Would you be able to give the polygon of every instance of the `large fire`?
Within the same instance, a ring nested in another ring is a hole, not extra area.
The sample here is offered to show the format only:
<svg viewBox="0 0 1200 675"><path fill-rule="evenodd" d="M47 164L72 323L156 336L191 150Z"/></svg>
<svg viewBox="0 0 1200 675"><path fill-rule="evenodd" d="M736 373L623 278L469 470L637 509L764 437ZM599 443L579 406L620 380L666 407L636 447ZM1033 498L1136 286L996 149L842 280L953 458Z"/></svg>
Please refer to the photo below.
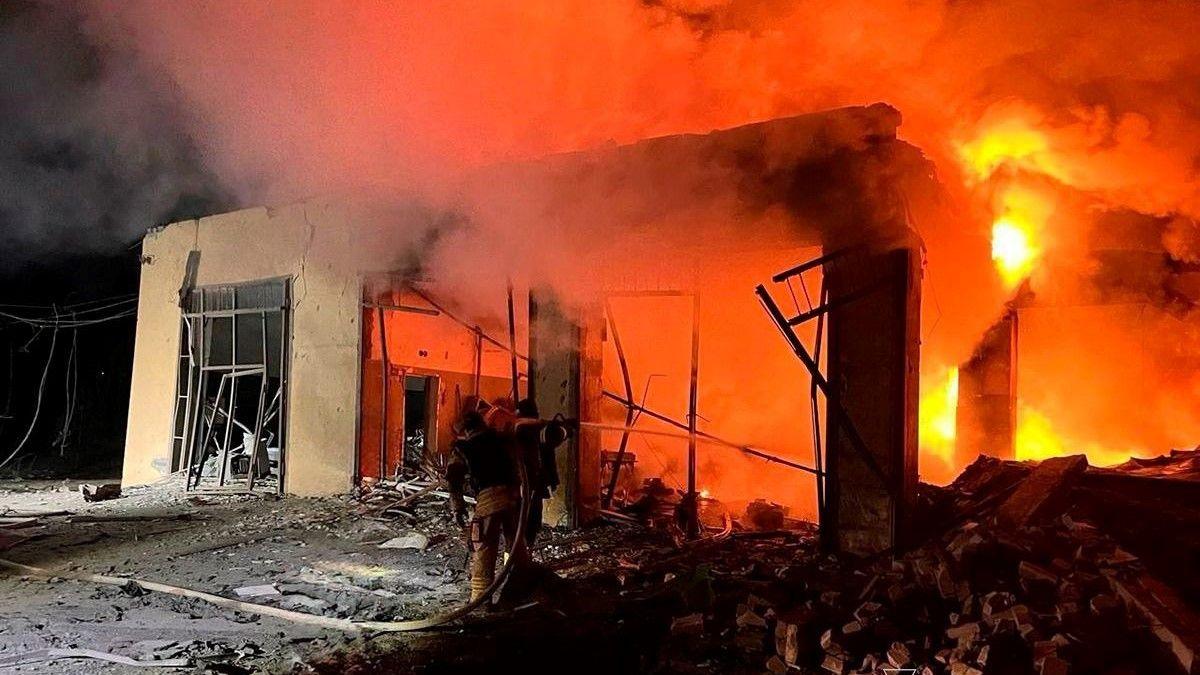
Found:
<svg viewBox="0 0 1200 675"><path fill-rule="evenodd" d="M1019 460L1038 460L1070 454L1086 454L1091 463L1100 466L1118 464L1133 456L1144 456L1151 454L1140 448L1112 448L1093 442L1068 439L1060 435L1050 418L1027 404L1021 403L1018 408L1018 419L1015 443L1015 457Z"/></svg>
<svg viewBox="0 0 1200 675"><path fill-rule="evenodd" d="M986 126L972 139L960 144L959 155L968 170L968 175L977 180L985 180L1002 168L1020 166L1046 171L1049 163L1047 155L1049 147L1046 135L1036 129L1027 121L1019 117L1006 117Z"/></svg>
<svg viewBox="0 0 1200 675"><path fill-rule="evenodd" d="M999 199L999 214L993 223L991 234L991 256L1007 289L1014 288L1031 275L1038 260L1044 250L1043 240L1048 227L1051 211L1049 200L1037 191L1021 185L1009 185L1002 190Z"/></svg>
<svg viewBox="0 0 1200 675"><path fill-rule="evenodd" d="M681 132L699 132L840 106L884 101L904 113L901 135L928 154L949 194L947 212L915 205L913 216L928 251L923 309L921 442L925 466L954 464L955 371L1020 287L1029 287L1043 307L1023 325L1018 457L1085 451L1101 462L1200 440L1200 420L1194 405L1197 343L1191 296L1163 282L1164 266L1200 261L1200 195L1195 148L1199 147L1200 15L1193 2L1087 3L1065 0L975 2L864 0L836 3L696 0L488 3L331 3L304 1L254 4L133 1L99 5L94 27L164 72L194 113L199 154L248 203L279 203L303 194L349 192L370 184L385 194L445 188L446 176L466 167ZM454 251L437 256L441 275L494 286L504 281L495 268L561 256L555 221L534 216L516 232L497 226L471 242L447 234ZM710 394L707 412L737 437L755 441L759 413L731 390ZM1113 212L1147 220L1175 218L1168 252L1153 233L1135 238L1101 224ZM807 438L766 438L799 453ZM1143 308L1133 319L1120 314L1122 303ZM631 257L615 249L608 258L624 266ZM758 224L732 221L726 225L747 232ZM195 59L196 45L220 46ZM1137 388L1138 415L1127 414Z"/></svg>

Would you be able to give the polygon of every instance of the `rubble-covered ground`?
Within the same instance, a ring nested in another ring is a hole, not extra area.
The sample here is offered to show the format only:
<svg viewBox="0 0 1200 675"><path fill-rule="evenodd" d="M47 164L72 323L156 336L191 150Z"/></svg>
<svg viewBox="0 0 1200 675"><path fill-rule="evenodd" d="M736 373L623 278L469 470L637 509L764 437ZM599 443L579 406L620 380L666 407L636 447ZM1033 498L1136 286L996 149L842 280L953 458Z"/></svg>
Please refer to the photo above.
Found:
<svg viewBox="0 0 1200 675"><path fill-rule="evenodd" d="M949 488L922 487L921 544L900 555L861 559L821 554L811 526L753 531L736 522L730 532L685 544L661 530L608 523L573 532L552 532L539 543L534 558L560 576L518 602L423 633L351 635L171 596L67 580L0 575L0 672L133 672L134 668L86 659L20 663L46 648L89 649L146 660L185 659L181 672L441 673L517 667L527 672L850 673L913 671L927 675L1192 673L1200 629L1186 581L1195 577L1200 510L1190 501L1195 485L1127 483L1126 474L1153 481L1164 476L1143 466L1116 473L1088 470L1081 458L1063 458L1032 465L983 458ZM385 517L369 500L185 496L176 484L130 489L119 499L86 505L72 486L13 484L0 494L0 510L55 512L22 527L0 527L0 547L18 535L28 536L0 556L31 565L133 576L308 613L363 620L425 617L464 601L466 550L441 498L430 494Z"/></svg>
<svg viewBox="0 0 1200 675"><path fill-rule="evenodd" d="M460 603L464 592L464 548L445 520L431 517L422 529L425 550L378 548L380 543L415 531L404 522L368 519L349 498L315 499L185 495L179 482L129 489L118 499L86 504L73 484L0 482L0 517L41 513L33 524L0 528L0 548L11 545L0 557L43 568L137 577L244 600L324 615L365 620L423 616ZM220 672L240 672L226 665L283 672L303 660L305 653L341 638L341 634L214 606L204 601L62 579L45 580L0 573L0 672L107 672L112 664L82 659L18 666L20 655L48 648L92 649L144 659L189 658L196 666Z"/></svg>

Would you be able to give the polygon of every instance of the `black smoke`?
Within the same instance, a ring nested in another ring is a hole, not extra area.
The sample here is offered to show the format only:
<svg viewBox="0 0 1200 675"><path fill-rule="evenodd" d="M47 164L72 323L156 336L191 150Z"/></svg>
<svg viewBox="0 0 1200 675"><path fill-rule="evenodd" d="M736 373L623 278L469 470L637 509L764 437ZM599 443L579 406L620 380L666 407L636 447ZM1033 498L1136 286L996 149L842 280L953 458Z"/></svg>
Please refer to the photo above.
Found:
<svg viewBox="0 0 1200 675"><path fill-rule="evenodd" d="M209 173L186 130L192 125L168 78L146 69L129 50L94 37L81 6L68 1L0 0L0 462L12 455L0 475L115 475L120 472L136 320L131 316L140 268L138 242L145 230L158 224L224 211L234 206L225 188ZM59 313L69 318L74 304L101 298L90 318L113 315L113 319L83 327L45 323Z"/></svg>
<svg viewBox="0 0 1200 675"><path fill-rule="evenodd" d="M91 35L79 5L69 2L39 2L32 0L0 1L0 273L10 273L19 266L81 255L108 255L129 247L149 226L228 209L227 192L205 168L187 132L187 113L171 89L170 80L147 71L127 49L103 43Z"/></svg>

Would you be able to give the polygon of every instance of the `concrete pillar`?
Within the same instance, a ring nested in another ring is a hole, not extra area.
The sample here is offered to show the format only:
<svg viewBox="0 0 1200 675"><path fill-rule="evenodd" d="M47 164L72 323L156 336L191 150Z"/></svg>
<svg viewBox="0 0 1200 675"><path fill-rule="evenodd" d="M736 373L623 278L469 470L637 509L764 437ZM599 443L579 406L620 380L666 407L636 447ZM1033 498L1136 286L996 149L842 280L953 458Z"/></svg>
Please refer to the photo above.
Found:
<svg viewBox="0 0 1200 675"><path fill-rule="evenodd" d="M549 289L535 289L530 292L530 394L536 402L543 419L562 414L565 418L599 422L601 394L600 367L602 352L603 315L599 312L583 312L565 309ZM570 439L558 452L559 488L545 506L544 523L574 527L589 521L599 507L599 431L586 428Z"/></svg>
<svg viewBox="0 0 1200 675"><path fill-rule="evenodd" d="M834 306L828 315L827 371L832 393L828 399L825 448L827 472L823 543L830 548L865 555L905 546L917 485L917 418L919 367L919 333L921 261L919 250L904 248L881 252L859 252L836 258L824 266L824 279L831 303L856 294L855 300ZM835 406L842 406L879 471L874 471L835 412Z"/></svg>
<svg viewBox="0 0 1200 675"><path fill-rule="evenodd" d="M1014 309L1009 311L986 332L970 359L960 366L958 400L956 416L956 442L955 453L958 464L965 465L980 455L988 455L1005 459L1014 457L1016 418L1016 401L1017 313Z"/></svg>

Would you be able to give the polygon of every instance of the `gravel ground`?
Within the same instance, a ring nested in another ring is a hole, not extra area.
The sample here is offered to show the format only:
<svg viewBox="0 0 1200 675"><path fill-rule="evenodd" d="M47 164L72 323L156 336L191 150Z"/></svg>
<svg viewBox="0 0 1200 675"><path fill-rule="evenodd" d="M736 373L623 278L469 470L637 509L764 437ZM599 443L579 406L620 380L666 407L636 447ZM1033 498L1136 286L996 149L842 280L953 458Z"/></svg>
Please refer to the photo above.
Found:
<svg viewBox="0 0 1200 675"><path fill-rule="evenodd" d="M0 555L19 563L45 568L137 577L236 598L236 588L269 585L272 595L240 598L315 614L360 620L420 618L463 602L465 547L441 512L445 504L435 499L423 508L421 523L373 520L348 498L311 499L220 496L187 497L177 481L126 490L120 499L86 504L77 490L77 482L0 481L0 515L69 511L70 515L42 515L35 526L0 530L29 537ZM0 659L0 672L89 673L147 670L79 658L15 666L4 659L42 649L91 649L142 659L189 658L199 670L238 672L233 666L271 672L289 671L308 654L341 642L342 634L272 618L227 610L202 601L152 593L133 595L119 588L61 579L43 580L3 573L0 577ZM419 531L430 542L425 550L378 548L382 541ZM81 521L122 518L138 520Z"/></svg>

